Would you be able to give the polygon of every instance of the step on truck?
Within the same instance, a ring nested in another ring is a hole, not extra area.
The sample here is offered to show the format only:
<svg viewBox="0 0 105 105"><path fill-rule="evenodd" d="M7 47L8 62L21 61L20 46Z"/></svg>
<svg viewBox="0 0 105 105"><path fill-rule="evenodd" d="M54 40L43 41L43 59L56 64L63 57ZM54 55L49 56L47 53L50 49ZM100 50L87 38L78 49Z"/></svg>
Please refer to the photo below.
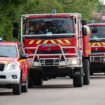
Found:
<svg viewBox="0 0 105 105"><path fill-rule="evenodd" d="M101 22L97 23L92 23L88 24L90 28L91 32L90 43L91 47L90 62L90 74L93 75L95 73L103 73L101 72L105 73L105 23Z"/></svg>
<svg viewBox="0 0 105 105"><path fill-rule="evenodd" d="M90 72L89 67L90 69L89 58L90 48L89 43L90 31L88 26L87 25L85 20L82 20L81 14L75 13L54 13L50 14L26 14L21 16L21 43L23 44L25 53L27 53L29 57L28 59L29 61L30 66L29 87L33 87L34 85L38 86L42 86L43 80L47 80L58 77L64 77L68 76L72 78L73 80L73 86L76 87L82 87L84 84L87 85L90 83ZM17 37L18 33L18 24L14 22L14 26L13 33L14 37Z"/></svg>

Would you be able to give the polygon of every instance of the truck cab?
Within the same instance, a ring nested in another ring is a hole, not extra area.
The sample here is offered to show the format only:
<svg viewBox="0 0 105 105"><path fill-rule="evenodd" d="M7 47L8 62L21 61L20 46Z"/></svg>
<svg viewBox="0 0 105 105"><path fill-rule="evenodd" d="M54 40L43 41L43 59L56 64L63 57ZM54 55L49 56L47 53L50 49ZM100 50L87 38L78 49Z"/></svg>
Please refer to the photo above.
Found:
<svg viewBox="0 0 105 105"><path fill-rule="evenodd" d="M13 94L18 95L22 94L20 93L23 92L27 92L28 90L27 85L28 87L28 63L26 54L23 52L22 45L18 42L0 42L0 87L7 88L8 88L8 87L13 89Z"/></svg>

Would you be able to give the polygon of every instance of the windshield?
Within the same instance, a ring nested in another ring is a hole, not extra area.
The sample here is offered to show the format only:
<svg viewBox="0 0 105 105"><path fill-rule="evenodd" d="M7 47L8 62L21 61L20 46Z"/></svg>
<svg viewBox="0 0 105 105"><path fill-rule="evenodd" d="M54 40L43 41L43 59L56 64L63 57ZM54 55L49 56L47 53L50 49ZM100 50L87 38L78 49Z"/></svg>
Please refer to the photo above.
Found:
<svg viewBox="0 0 105 105"><path fill-rule="evenodd" d="M100 39L105 39L105 26L90 26L91 32L93 31L91 30L97 30L95 32L91 33L91 39L97 40Z"/></svg>
<svg viewBox="0 0 105 105"><path fill-rule="evenodd" d="M39 34L57 34L70 33L74 33L74 29L73 20L70 18L41 18L39 19L33 19L27 20L26 29L26 34L30 35Z"/></svg>
<svg viewBox="0 0 105 105"><path fill-rule="evenodd" d="M14 58L18 56L16 46L14 45L0 45L0 57L10 57Z"/></svg>

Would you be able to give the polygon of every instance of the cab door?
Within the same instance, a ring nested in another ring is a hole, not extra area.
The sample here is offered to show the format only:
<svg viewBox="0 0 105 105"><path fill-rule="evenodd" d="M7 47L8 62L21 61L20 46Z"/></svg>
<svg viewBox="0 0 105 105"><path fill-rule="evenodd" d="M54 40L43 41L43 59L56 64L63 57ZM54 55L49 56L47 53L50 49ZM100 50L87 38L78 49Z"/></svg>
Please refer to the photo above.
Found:
<svg viewBox="0 0 105 105"><path fill-rule="evenodd" d="M22 47L20 48L19 46L19 58L20 66L22 73L21 71L22 75L22 81L25 81L27 79L28 73L28 61L24 55L25 55Z"/></svg>

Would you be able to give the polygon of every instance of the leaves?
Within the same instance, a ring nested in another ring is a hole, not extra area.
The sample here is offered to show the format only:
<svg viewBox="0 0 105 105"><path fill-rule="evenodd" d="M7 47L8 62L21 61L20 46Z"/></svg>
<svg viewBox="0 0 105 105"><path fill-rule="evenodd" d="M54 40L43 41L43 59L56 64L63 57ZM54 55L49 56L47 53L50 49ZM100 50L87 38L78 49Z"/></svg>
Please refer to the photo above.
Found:
<svg viewBox="0 0 105 105"><path fill-rule="evenodd" d="M98 0L0 0L0 36L1 36L6 40L13 40L12 35L12 26L13 22L17 21L20 22L20 18L21 14L27 14L32 13L30 14L39 13L51 13L52 10L55 9L58 11L56 12L76 12L76 13L78 12L82 14L83 16L84 17L89 20L90 19L93 12L96 11L97 11L97 6L98 8L99 4Z"/></svg>

